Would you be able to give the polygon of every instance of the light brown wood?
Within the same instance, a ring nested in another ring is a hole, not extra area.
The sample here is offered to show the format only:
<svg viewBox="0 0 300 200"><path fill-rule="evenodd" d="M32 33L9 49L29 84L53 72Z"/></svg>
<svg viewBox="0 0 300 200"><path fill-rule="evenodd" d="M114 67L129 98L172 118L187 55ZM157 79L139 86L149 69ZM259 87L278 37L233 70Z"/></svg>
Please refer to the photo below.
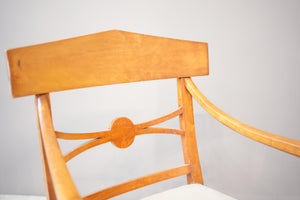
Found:
<svg viewBox="0 0 300 200"><path fill-rule="evenodd" d="M133 142L135 138L136 133L135 132L135 127L133 123L130 119L123 117L122 117L114 120L110 125L111 131L110 135L112 143L117 147L120 148L126 148L130 146Z"/></svg>
<svg viewBox="0 0 300 200"><path fill-rule="evenodd" d="M184 135L184 131L179 129L162 128L147 128L143 129L140 129L136 131L136 135L148 134L159 133L166 133L180 135Z"/></svg>
<svg viewBox="0 0 300 200"><path fill-rule="evenodd" d="M171 119L181 114L182 112L182 107L180 107L172 112L161 117L142 123L136 125L132 123L130 119L124 117L116 119L112 121L110 126L111 130L97 132L91 133L66 133L55 131L56 137L59 139L71 140L94 139L94 140L85 143L72 150L64 156L65 163L73 158L81 153L94 147L108 142L112 142L116 146L120 148L126 148L130 146L133 142L136 135L151 134L167 134L184 135L184 131L179 129L161 128L151 128L147 126L153 126Z"/></svg>
<svg viewBox="0 0 300 200"><path fill-rule="evenodd" d="M14 97L18 97L28 95L46 93L70 89L112 84L130 82L160 79L204 75L208 75L208 50L207 43L179 40L133 33L116 30L108 31L74 38L42 44L8 50L7 53L9 63L12 92Z"/></svg>
<svg viewBox="0 0 300 200"><path fill-rule="evenodd" d="M161 123L171 119L181 114L182 112L182 107L179 107L179 108L172 112L163 116L149 121L134 125L135 131L138 134L160 133L170 133L182 135L184 131L176 129L158 128L150 128L148 127L153 126ZM106 130L108 131L102 131L90 133L68 133L57 131L55 131L57 139L74 140L93 139L106 137L107 135L111 134L111 130Z"/></svg>
<svg viewBox="0 0 300 200"><path fill-rule="evenodd" d="M91 133L67 133L56 131L55 130L56 137L59 139L72 140L76 140L91 139L100 138L104 137L110 133L110 131L103 131Z"/></svg>
<svg viewBox="0 0 300 200"><path fill-rule="evenodd" d="M73 182L68 170L66 166L58 144L56 138L52 122L50 107L49 94L36 95L36 107L40 130L41 134L42 144L45 151L45 157L47 160L51 177L52 182L54 186L55 192L57 199L62 200L77 200L81 199L77 190Z"/></svg>
<svg viewBox="0 0 300 200"><path fill-rule="evenodd" d="M43 168L44 180L46 191L47 200L48 199L55 200L57 199L56 196L54 187L52 179L50 172L48 161L47 159L43 141L42 136L39 119L38 114L39 113L36 113L37 117L38 129L39 134L39 138L41 153L42 162Z"/></svg>
<svg viewBox="0 0 300 200"><path fill-rule="evenodd" d="M187 175L187 179L188 183L198 183L203 184L203 179L200 164L196 140L194 123L193 110L193 106L192 97L186 89L185 84L185 82L183 78L179 78L181 79L177 79L178 95L178 103L181 108L182 105L183 111L179 118L180 120L180 126L185 132L185 134L181 137L182 141L182 145L185 163L191 165L192 169L191 174Z"/></svg>
<svg viewBox="0 0 300 200"><path fill-rule="evenodd" d="M180 115L181 113L182 115L182 107L179 107L179 108L172 112L161 117L157 118L156 119L145 122L144 123L136 124L136 128L139 129L141 129L156 125L171 119L176 117Z"/></svg>
<svg viewBox="0 0 300 200"><path fill-rule="evenodd" d="M111 135L111 131L103 131L108 134L106 134L99 138L95 138L94 140L87 142L74 149L68 153L64 156L64 160L67 162L76 156L85 151L102 144L113 141ZM183 135L185 131L176 129L160 128L146 128L144 129L137 129L134 131L135 135L152 134L166 134L166 133L179 135ZM89 134L89 133L80 134L79 133L77 138L76 134L62 133L64 134L60 136L63 139L88 139L94 133ZM124 141L131 143L126 145L119 144L115 145L120 148L125 148L131 145L132 143L130 138ZM103 133L101 132L96 132L99 133ZM117 140L117 142L121 142L119 141ZM123 139L118 139L121 140Z"/></svg>
<svg viewBox="0 0 300 200"><path fill-rule="evenodd" d="M81 198L73 182L66 165L68 161L83 152L96 146L110 142L120 148L128 148L134 141L136 135L153 134L158 133L180 135L182 143L185 165L139 178L114 186L84 197L85 200L106 199L158 182L187 174L188 183L198 183L203 184L202 174L198 154L195 132L192 96L211 114L224 124L242 134L260 142L300 157L300 142L265 132L247 125L229 116L220 110L207 100L190 79L185 77L208 75L208 48L207 43L179 40L114 30L64 40L8 50L7 53L9 64L11 84L13 96L17 97L35 94L36 110L37 114L46 188L47 192L47 198L53 200L76 200ZM166 115L143 123L135 124L129 119L124 117L118 118L111 123L110 130L91 133L64 133L53 129L49 92L86 87L160 79L177 78L178 102L179 108ZM63 156L58 145L57 139L74 140L92 139ZM179 116L180 124L180 129L151 127Z"/></svg>
<svg viewBox="0 0 300 200"><path fill-rule="evenodd" d="M208 100L199 90L190 78L185 79L186 86L188 90L191 94L205 110L209 113L219 121L225 125L241 134L259 142L280 150L300 157L300 141L295 140L277 135L267 132L258 129L250 126L235 119L219 109Z"/></svg>
<svg viewBox="0 0 300 200"><path fill-rule="evenodd" d="M189 165L185 165L183 166L167 170L153 174L136 179L126 182L122 184L111 187L95 193L87 196L82 199L86 200L102 200L114 197L121 194L143 187L148 185L166 180L172 178L188 174L191 172L191 166Z"/></svg>
<svg viewBox="0 0 300 200"><path fill-rule="evenodd" d="M92 140L83 144L76 148L72 150L64 156L65 163L66 162L67 162L73 158L81 153L99 145L104 144L111 141L111 138L109 136L101 138Z"/></svg>

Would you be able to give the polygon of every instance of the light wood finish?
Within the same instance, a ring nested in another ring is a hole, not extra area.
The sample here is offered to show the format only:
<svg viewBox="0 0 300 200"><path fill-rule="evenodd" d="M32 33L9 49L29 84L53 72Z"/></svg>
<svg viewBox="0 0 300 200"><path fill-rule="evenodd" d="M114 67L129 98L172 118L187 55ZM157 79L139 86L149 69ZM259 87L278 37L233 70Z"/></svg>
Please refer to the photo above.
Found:
<svg viewBox="0 0 300 200"><path fill-rule="evenodd" d="M7 54L9 62L12 92L14 97L52 92L70 89L112 84L130 82L160 79L204 75L208 75L208 43L179 40L133 33L116 30L108 31L74 38L42 44L8 50Z"/></svg>
<svg viewBox="0 0 300 200"><path fill-rule="evenodd" d="M91 139L100 138L104 137L110 133L110 131L103 131L91 133L67 133L56 131L55 130L56 137L59 139L72 140L76 140Z"/></svg>
<svg viewBox="0 0 300 200"><path fill-rule="evenodd" d="M185 165L183 166L167 170L153 174L143 177L126 182L122 184L111 187L95 193L87 196L82 199L86 200L102 200L114 197L121 194L152 184L176 177L188 174L191 172L191 166L189 165Z"/></svg>
<svg viewBox="0 0 300 200"><path fill-rule="evenodd" d="M54 187L52 179L50 172L48 161L47 159L43 141L42 136L39 119L38 114L39 113L36 113L37 115L38 128L39 136L40 147L41 151L41 155L43 167L44 180L46 189L46 193L47 199L55 200L57 199L56 196Z"/></svg>
<svg viewBox="0 0 300 200"><path fill-rule="evenodd" d="M48 161L47 162L51 176L46 180L52 180L54 186L56 196L57 194L57 199L62 200L77 200L81 199L74 184L67 168L64 161L63 157L56 139L55 133L53 127L50 108L49 96L48 94L36 95L36 107L39 123L40 130L43 142L42 144L44 147L45 154L44 158Z"/></svg>
<svg viewBox="0 0 300 200"><path fill-rule="evenodd" d="M104 144L108 142L113 142L113 144L117 147L121 148L125 148L129 147L132 143L134 139L132 136L128 138L125 137L127 136L123 136L123 138L117 139L115 143L114 144L113 139L110 135L106 135L106 136L101 137L85 143L74 149L68 153L64 156L64 160L67 162L76 156L85 151L97 146ZM135 135L154 134L169 134L184 135L184 131L183 130L164 128L147 128L143 129L135 130ZM68 137L62 139L70 139L70 136L66 136ZM74 136L75 139L78 139L78 137ZM77 134L68 134L71 135L75 135ZM110 134L110 131L106 131L104 132L109 132ZM87 138L83 137L81 137L85 139ZM82 135L83 134L79 134L77 135ZM125 144L121 143L124 142Z"/></svg>
<svg viewBox="0 0 300 200"><path fill-rule="evenodd" d="M94 140L87 142L80 146L72 150L64 156L64 160L67 162L76 156L83 152L99 145L104 144L108 142L112 142L116 147L121 148L126 148L130 146L133 142L136 135L151 134L165 134L184 135L184 131L179 129L163 128L152 128L148 126L153 126L174 118L182 113L182 107L180 107L172 112L163 116L143 123L137 124L133 124L130 119L124 117L118 118L112 121L110 126L111 130L104 131L91 133L66 133L55 131L56 137L60 139L71 140L94 139Z"/></svg>
<svg viewBox="0 0 300 200"><path fill-rule="evenodd" d="M241 134L259 142L280 150L300 157L300 141L295 140L287 138L267 132L258 129L250 126L235 119L219 109L208 100L199 90L190 78L185 79L186 86L188 90L194 98L198 101L200 105L214 117L225 125Z"/></svg>
<svg viewBox="0 0 300 200"><path fill-rule="evenodd" d="M160 133L173 134L180 135L184 135L185 132L182 130L178 129L162 128L144 128L146 129L141 129L136 131L136 135L148 134L157 133L155 134Z"/></svg>
<svg viewBox="0 0 300 200"><path fill-rule="evenodd" d="M123 117L122 117L114 120L110 125L111 131L110 135L112 143L117 147L120 148L126 148L130 146L133 142L135 138L136 133L135 132L135 128L133 123L130 119Z"/></svg>
<svg viewBox="0 0 300 200"><path fill-rule="evenodd" d="M196 140L194 123L193 110L193 106L192 97L188 91L187 91L185 86L185 82L183 78L179 78L181 79L177 79L178 95L178 102L179 106L183 108L183 112L180 116L180 126L185 132L185 134L181 137L182 141L182 145L185 163L191 165L192 167L192 173L187 175L187 179L188 183L198 183L203 184L203 181L198 152Z"/></svg>
<svg viewBox="0 0 300 200"><path fill-rule="evenodd" d="M66 162L67 162L76 156L85 151L92 148L111 141L111 139L108 135L107 137L97 139L87 142L72 150L64 156L65 163Z"/></svg>
<svg viewBox="0 0 300 200"><path fill-rule="evenodd" d="M172 112L168 114L161 117L157 118L153 120L148 121L143 123L137 124L136 127L137 129L141 129L156 125L164 122L178 116L178 115L182 114L182 107L180 106L179 108Z"/></svg>
<svg viewBox="0 0 300 200"><path fill-rule="evenodd" d="M38 125L39 140L40 144L41 154L43 169L45 185L46 189L46 193L47 199L55 200L57 199L56 196L54 187L52 179L50 172L48 161L47 159L43 140L42 135L39 118L38 113L36 108L37 123ZM49 103L49 108L50 114L52 117L51 108ZM48 100L50 103L50 96L48 93ZM35 98L35 103L37 106L37 98Z"/></svg>
<svg viewBox="0 0 300 200"><path fill-rule="evenodd" d="M182 135L184 131L176 129L160 128L150 128L148 127L153 126L161 123L176 117L182 113L182 107L180 107L174 111L170 113L152 120L134 125L135 131L137 135L141 134L158 133L170 133ZM55 132L58 139L74 140L93 139L106 137L107 135L111 134L111 130L106 130L108 131L104 131L89 133L68 133L56 131Z"/></svg>
<svg viewBox="0 0 300 200"><path fill-rule="evenodd" d="M229 116L210 103L196 87L189 76L208 75L208 50L207 43L195 42L164 38L115 30L59 41L14 49L7 51L10 70L11 82L13 96L17 97L35 94L36 110L37 114L47 196L50 200L77 200L81 198L74 184L66 166L66 162L83 152L96 146L110 142L119 148L128 148L134 141L136 135L159 133L177 135L181 137L185 165L139 178L114 186L84 197L84 200L105 199L158 182L183 175L187 176L188 183L199 183L203 185L203 181L199 159L195 133L192 96L211 114L224 124L242 134L260 142L300 157L300 142L262 131L247 125ZM111 123L110 130L91 133L64 133L53 129L49 92L102 85L161 79L177 78L178 102L179 107L174 111L168 114L146 122L135 124L129 119L124 117L118 118ZM56 139L73 140L90 140L63 156ZM180 129L151 127L178 116L179 116Z"/></svg>

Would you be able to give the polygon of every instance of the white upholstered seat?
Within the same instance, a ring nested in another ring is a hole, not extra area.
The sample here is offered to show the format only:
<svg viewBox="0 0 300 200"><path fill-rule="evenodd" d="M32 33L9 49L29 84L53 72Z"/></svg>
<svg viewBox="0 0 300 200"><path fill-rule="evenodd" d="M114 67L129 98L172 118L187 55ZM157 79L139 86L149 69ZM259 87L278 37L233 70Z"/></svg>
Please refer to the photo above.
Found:
<svg viewBox="0 0 300 200"><path fill-rule="evenodd" d="M156 194L150 196L142 199L143 200L201 200L199 199L208 200L236 200L236 199L217 191L203 185L199 184L190 184L182 186L172 189Z"/></svg>
<svg viewBox="0 0 300 200"><path fill-rule="evenodd" d="M44 196L40 196L24 195L12 195L0 194L0 200L46 200L46 197Z"/></svg>

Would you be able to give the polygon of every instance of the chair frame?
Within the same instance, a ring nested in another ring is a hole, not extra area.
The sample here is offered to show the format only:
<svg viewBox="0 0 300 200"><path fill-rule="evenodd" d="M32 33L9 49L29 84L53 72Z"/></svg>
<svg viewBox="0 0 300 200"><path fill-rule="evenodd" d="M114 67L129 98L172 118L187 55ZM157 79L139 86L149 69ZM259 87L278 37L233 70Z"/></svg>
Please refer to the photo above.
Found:
<svg viewBox="0 0 300 200"><path fill-rule="evenodd" d="M207 43L195 42L171 39L114 30L55 42L8 50L7 54L9 62L13 97L19 97L29 95L35 95L35 100L38 123L40 146L42 155L45 183L48 199L60 199L71 200L82 199L86 200L107 199L148 185L179 176L186 175L188 184L195 183L203 184L195 133L193 109L193 97L206 110L220 122L239 133L259 142L299 157L300 153L300 141L287 138L260 130L245 124L231 117L212 104L199 90L190 78L192 76L208 75L208 50ZM109 130L91 133L67 133L56 131L53 127L50 98L50 92L79 88L129 82L161 79L177 77L178 107L175 111L153 120L135 125L127 118L118 118L113 121ZM105 189L87 196L81 197L66 166L66 162L83 152L93 147L109 142L120 148L126 148L130 146L137 135L154 133L175 134L181 137L185 165L142 177ZM91 139L91 141L84 144L65 155L61 152L57 139L71 140L84 139ZM162 128L152 128L152 126L173 118L179 116L180 129ZM69 64L72 59L72 68Z"/></svg>

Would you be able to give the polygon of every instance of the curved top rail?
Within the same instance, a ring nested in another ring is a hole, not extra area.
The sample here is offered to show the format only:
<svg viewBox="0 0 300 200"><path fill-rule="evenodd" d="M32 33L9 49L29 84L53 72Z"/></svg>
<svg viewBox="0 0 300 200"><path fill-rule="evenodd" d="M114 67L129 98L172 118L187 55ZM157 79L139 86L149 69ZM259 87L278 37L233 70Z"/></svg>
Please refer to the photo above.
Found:
<svg viewBox="0 0 300 200"><path fill-rule="evenodd" d="M209 113L219 121L230 128L241 134L259 142L280 150L300 157L300 141L295 140L277 135L267 132L258 129L250 126L235 119L224 112L211 103L199 90L190 78L185 78L186 88L202 107Z"/></svg>
<svg viewBox="0 0 300 200"><path fill-rule="evenodd" d="M41 44L13 49L7 51L12 91L13 97L18 97L35 94L39 94L71 89L122 83L142 81L192 76L208 75L208 44L203 42L195 42L147 35L117 30L107 31L73 38Z"/></svg>

